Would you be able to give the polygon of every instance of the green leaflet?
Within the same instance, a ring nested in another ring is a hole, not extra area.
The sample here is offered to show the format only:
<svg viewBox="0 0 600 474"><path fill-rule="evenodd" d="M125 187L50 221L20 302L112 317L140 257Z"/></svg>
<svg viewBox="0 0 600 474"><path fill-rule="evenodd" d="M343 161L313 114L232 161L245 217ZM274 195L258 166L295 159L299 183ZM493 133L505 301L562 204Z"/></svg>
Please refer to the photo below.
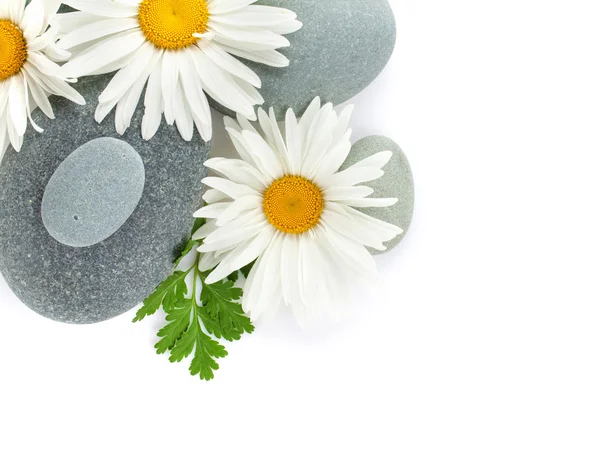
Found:
<svg viewBox="0 0 600 474"><path fill-rule="evenodd" d="M244 313L239 301L242 296L242 290L233 286L239 275L238 272L223 281L208 285L204 282L207 275L197 270L200 256L198 253L192 266L185 270L177 270L163 282L156 289L144 302L133 321L137 322L155 313L161 306L166 314L166 324L158 333L159 340L155 346L158 354L170 352L169 360L174 363L182 361L193 354L190 366L191 375L199 375L202 380L211 380L219 366L216 360L224 357L228 354L224 347L212 337L229 341L239 340L244 333L251 333L255 330L250 320ZM176 267L180 264L183 257L196 249L200 242L190 239L176 263ZM194 233L202 223L199 219L194 227Z"/></svg>

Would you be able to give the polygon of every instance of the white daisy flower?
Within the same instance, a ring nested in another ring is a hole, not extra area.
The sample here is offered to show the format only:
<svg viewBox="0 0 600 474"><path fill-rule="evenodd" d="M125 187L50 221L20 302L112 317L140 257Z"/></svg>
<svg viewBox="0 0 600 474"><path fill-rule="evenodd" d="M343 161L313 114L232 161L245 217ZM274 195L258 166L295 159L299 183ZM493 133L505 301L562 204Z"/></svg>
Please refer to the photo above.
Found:
<svg viewBox="0 0 600 474"><path fill-rule="evenodd" d="M37 106L50 118L54 118L53 110L48 99L48 95L60 95L80 105L85 104L84 98L66 83L73 82L54 61L66 61L70 55L55 44L57 29L48 27L61 2L50 0L34 0L25 8L25 0L0 0L0 161L10 143L17 152L21 150L28 120L37 132L44 131L31 119L31 113Z"/></svg>
<svg viewBox="0 0 600 474"><path fill-rule="evenodd" d="M383 243L403 233L401 228L363 214L357 208L392 206L398 200L369 198L374 189L357 184L379 179L384 173L382 169L392 157L391 151L378 153L340 172L351 148L349 124L352 108L348 107L338 115L331 104L322 106L317 97L298 122L292 110L288 110L285 120L285 134L281 133L272 109L269 116L259 108L260 134L244 117L238 116L238 122L225 117L225 125L241 159L212 158L204 164L221 176L205 178L203 182L211 188L203 197L207 204L194 215L208 219L206 224L197 231L193 238L202 239L200 271L214 269L207 278L207 283L217 282L235 271L256 260L245 286L243 301L244 310L254 319L278 309L282 302L292 308L302 324L308 316L317 316L330 311L361 278L370 280L377 274L374 259L365 247L385 250Z"/></svg>
<svg viewBox="0 0 600 474"><path fill-rule="evenodd" d="M146 83L145 110L142 126L142 137L147 140L154 136L161 122L163 112L168 125L176 124L183 138L188 141L193 137L194 123L205 142L212 138L211 114L205 93L224 106L250 119L255 119L254 106L265 102L257 90L262 85L258 75L233 56L276 67L285 67L290 63L277 49L291 45L283 35L299 30L302 26L292 11L275 7L251 5L258 0L67 0L63 3L81 11L60 15L61 39L58 46L72 51L75 57L63 67L66 74L78 77L119 71L100 96L95 118L100 123L116 105L115 125L118 133L123 134L129 125Z"/></svg>

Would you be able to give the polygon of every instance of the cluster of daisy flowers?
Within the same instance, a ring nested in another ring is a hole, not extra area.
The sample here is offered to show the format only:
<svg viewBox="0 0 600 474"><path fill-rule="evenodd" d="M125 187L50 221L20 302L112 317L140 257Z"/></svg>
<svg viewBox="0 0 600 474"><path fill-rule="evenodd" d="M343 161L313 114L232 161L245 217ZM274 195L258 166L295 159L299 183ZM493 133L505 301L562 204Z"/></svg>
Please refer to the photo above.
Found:
<svg viewBox="0 0 600 474"><path fill-rule="evenodd" d="M176 125L184 140L191 140L195 127L206 142L212 138L211 116L207 95L223 106L251 120L256 120L255 106L263 103L258 75L237 58L277 67L285 67L290 63L278 49L291 45L284 35L297 31L302 25L291 10L253 4L258 0L66 0L62 3L78 11L56 14L62 2L54 0L33 0L25 7L25 0L0 0L0 158L10 142L17 152L21 149L28 119L37 132L43 131L31 120L31 111L38 106L49 118L55 118L47 96L58 95L84 105L83 97L67 84L85 76L117 72L99 98L95 118L101 123L114 108L116 131L122 135L127 129L145 89L142 137L148 140L154 136L164 118L169 125Z"/></svg>
<svg viewBox="0 0 600 474"><path fill-rule="evenodd" d="M149 141L156 133L164 116L166 123L177 127L184 141L191 141L195 128L206 142L213 136L208 97L237 114L237 121L226 117L224 123L240 158L212 158L204 164L216 174L203 181L210 188L203 197L206 205L195 214L207 221L192 237L200 241L199 271L208 272L207 285L218 281L254 262L244 288L243 309L254 319L288 305L303 325L309 317L331 312L358 282L371 280L377 269L368 248L384 250L384 243L403 233L402 229L362 213L360 208L393 206L397 199L372 199L373 189L362 184L380 178L392 152L380 152L340 172L351 148L349 124L352 108L346 108L338 115L331 105L315 99L299 120L291 109L286 113L283 133L280 129L273 111L254 110L265 101L260 94L261 78L239 58L280 68L290 63L278 49L291 45L285 36L303 27L292 10L253 4L258 0L64 0L75 12L57 14L60 1L45 0L0 0L0 160L9 143L19 152L29 122L37 132L42 132L30 115L37 106L49 118L55 118L48 97L56 94L82 105L85 99L69 84L84 76L115 73L99 97L95 118L100 123L114 110L116 132L122 134L127 130L144 93L141 136Z"/></svg>

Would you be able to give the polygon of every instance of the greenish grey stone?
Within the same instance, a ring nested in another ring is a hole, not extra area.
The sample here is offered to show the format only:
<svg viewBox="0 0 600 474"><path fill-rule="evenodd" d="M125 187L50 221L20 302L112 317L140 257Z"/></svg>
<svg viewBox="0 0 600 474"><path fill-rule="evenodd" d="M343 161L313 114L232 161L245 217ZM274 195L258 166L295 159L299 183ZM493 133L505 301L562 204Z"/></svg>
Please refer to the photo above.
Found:
<svg viewBox="0 0 600 474"><path fill-rule="evenodd" d="M138 204L143 192L145 180L144 162L134 148L126 142L114 138L104 137L91 140L78 148L65 159L52 176L45 190L42 202L42 220L49 234L62 244L74 247L88 247L103 241L112 235L124 224L134 211Z"/></svg>
<svg viewBox="0 0 600 474"><path fill-rule="evenodd" d="M196 132L191 142L185 142L175 127L162 123L155 137L149 141L143 140L141 133L143 102L138 106L128 130L121 136L115 131L114 111L100 125L93 119L98 97L109 81L113 74L83 78L74 86L87 99L87 105L79 106L59 97L50 97L57 119L50 120L38 110L33 111L33 118L45 131L40 135L29 126L20 154L9 147L0 166L0 271L11 289L22 302L39 314L58 321L83 324L100 322L124 313L134 307L152 292L170 273L174 262L190 235L194 220L193 213L201 206L202 180L207 174L203 162L210 154L210 144L203 142ZM98 138L108 138L122 140L133 148L144 163L145 182L142 196L134 211L120 228L106 239L89 247L75 247L62 244L50 235L42 219L42 200L49 181L66 157L83 145Z"/></svg>
<svg viewBox="0 0 600 474"><path fill-rule="evenodd" d="M278 50L290 60L290 66L283 68L277 68L242 60L259 75L262 81L260 92L265 100L263 108L273 107L279 120L283 119L288 108L292 108L300 116L316 96L321 96L323 103L331 102L335 105L345 102L364 90L382 71L391 57L396 42L396 25L392 10L387 0L260 0L257 4L287 8L297 13L298 19L305 26L297 32L286 36L292 46ZM230 111L211 100L211 105L219 111L231 115Z"/></svg>
<svg viewBox="0 0 600 474"><path fill-rule="evenodd" d="M374 189L373 198L398 198L398 203L393 206L385 208L361 208L360 210L370 216L398 226L404 230L403 234L384 244L388 251L397 246L402 240L410 228L414 209L414 183L411 168L407 157L398 145L391 139L381 136L370 136L360 140L354 144L350 153L341 169L345 169L372 155L384 151L390 151L394 154L384 169L385 175L378 180L364 184ZM380 254L385 252L369 249L372 254Z"/></svg>

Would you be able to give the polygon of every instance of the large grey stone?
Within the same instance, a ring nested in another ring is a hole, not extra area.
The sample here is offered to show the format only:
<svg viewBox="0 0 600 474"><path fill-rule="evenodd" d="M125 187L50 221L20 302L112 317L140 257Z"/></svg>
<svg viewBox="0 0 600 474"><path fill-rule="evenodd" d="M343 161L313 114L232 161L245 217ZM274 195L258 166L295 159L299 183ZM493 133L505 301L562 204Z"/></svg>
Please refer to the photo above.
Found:
<svg viewBox="0 0 600 474"><path fill-rule="evenodd" d="M387 0L260 0L257 4L275 6L294 10L305 26L297 32L286 36L292 45L279 51L291 60L287 68L276 68L242 60L258 74L262 81L261 93L265 100L264 108L274 107L278 119L283 119L288 108L293 108L297 115L302 114L313 99L318 95L323 99L323 103L330 102L337 105L350 99L367 87L381 72L388 62L395 46L396 28L393 12ZM213 108L231 115L231 111L212 101Z"/></svg>
<svg viewBox="0 0 600 474"><path fill-rule="evenodd" d="M145 180L145 173L142 159L132 146L125 142L114 138L103 137L92 140L82 145L69 155L57 169L46 187L42 202L42 220L49 234L62 244L75 247L88 247L96 244L111 236L124 224L134 211L142 196Z"/></svg>
<svg viewBox="0 0 600 474"><path fill-rule="evenodd" d="M396 225L403 229L404 233L392 240L384 244L388 251L397 246L409 230L413 215L414 207L414 184L412 172L408 159L399 146L391 139L381 136L369 136L358 141L354 144L348 157L341 169L345 169L372 155L384 151L390 151L394 154L384 169L385 175L378 180L364 184L374 189L373 198L398 198L398 203L393 206L384 208L360 208L362 212L373 217ZM368 249L374 254L380 254L385 252Z"/></svg>
<svg viewBox="0 0 600 474"><path fill-rule="evenodd" d="M89 103L82 107L58 97L51 98L56 117L53 122L36 110L33 119L46 130L42 135L28 130L22 152L8 150L0 167L0 271L15 294L31 309L52 319L74 323L94 323L116 316L132 308L150 293L169 273L181 247L188 238L193 224L193 213L201 204L202 179L205 175L204 159L208 156L210 147L196 133L191 143L183 141L175 127L162 124L156 136L151 141L144 141L140 135L143 105L138 106L130 127L122 138L115 131L113 113L101 124L95 123L94 114L98 96L110 78L103 75L80 80L76 86ZM80 146L99 137L122 139L133 147L143 160L146 180L142 197L136 209L123 226L107 239L90 247L78 248L61 244L48 233L41 217L42 199L48 182L64 159Z"/></svg>

